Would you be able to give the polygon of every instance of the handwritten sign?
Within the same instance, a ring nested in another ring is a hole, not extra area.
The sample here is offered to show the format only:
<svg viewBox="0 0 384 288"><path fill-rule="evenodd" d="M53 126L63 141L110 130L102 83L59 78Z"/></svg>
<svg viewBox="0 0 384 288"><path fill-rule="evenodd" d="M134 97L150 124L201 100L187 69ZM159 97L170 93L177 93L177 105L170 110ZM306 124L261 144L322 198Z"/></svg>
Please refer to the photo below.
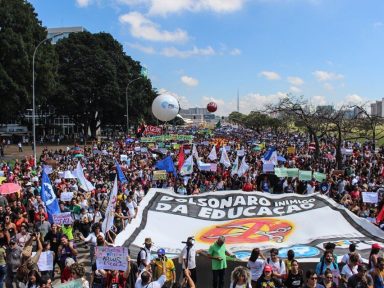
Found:
<svg viewBox="0 0 384 288"><path fill-rule="evenodd" d="M56 224L62 225L65 224L71 224L73 223L73 219L71 215L71 212L66 212L64 213L53 214L52 216L53 218L53 222Z"/></svg>
<svg viewBox="0 0 384 288"><path fill-rule="evenodd" d="M153 171L153 180L166 180L167 176L167 174L165 170L159 170L157 171Z"/></svg>
<svg viewBox="0 0 384 288"><path fill-rule="evenodd" d="M127 263L128 249L125 247L115 247L101 246L97 246L96 249L96 263L97 269L103 269L116 270L125 271L127 268Z"/></svg>
<svg viewBox="0 0 384 288"><path fill-rule="evenodd" d="M371 203L375 204L378 203L378 193L376 192L362 192L362 198L364 203Z"/></svg>
<svg viewBox="0 0 384 288"><path fill-rule="evenodd" d="M38 267L39 267L39 271L50 271L54 270L53 265L54 256L53 251L45 251L47 252L42 252L37 263ZM34 256L36 253L37 252L32 252L32 256Z"/></svg>
<svg viewBox="0 0 384 288"><path fill-rule="evenodd" d="M67 201L71 201L73 197L73 192L62 192L60 196L60 200L65 202Z"/></svg>

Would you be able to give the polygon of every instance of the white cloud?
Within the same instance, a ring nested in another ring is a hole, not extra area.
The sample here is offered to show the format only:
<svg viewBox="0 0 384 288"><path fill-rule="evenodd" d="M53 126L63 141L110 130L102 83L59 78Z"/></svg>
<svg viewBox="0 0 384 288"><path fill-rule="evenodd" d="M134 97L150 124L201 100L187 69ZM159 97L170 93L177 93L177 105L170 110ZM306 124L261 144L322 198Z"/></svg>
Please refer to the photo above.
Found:
<svg viewBox="0 0 384 288"><path fill-rule="evenodd" d="M161 15L165 16L172 13L179 13L185 11L195 12L204 11L211 11L217 13L228 13L242 9L245 0L149 0L149 14L156 15Z"/></svg>
<svg viewBox="0 0 384 288"><path fill-rule="evenodd" d="M186 42L189 37L187 32L181 29L177 29L173 32L168 31L159 29L158 25L154 23L139 12L132 12L127 14L121 15L119 18L120 23L125 24L129 24L131 33L134 37L143 39L151 41L168 42Z"/></svg>
<svg viewBox="0 0 384 288"><path fill-rule="evenodd" d="M184 75L184 76L181 77L181 81L188 86L197 86L199 82L198 80L192 77Z"/></svg>
<svg viewBox="0 0 384 288"><path fill-rule="evenodd" d="M275 72L271 71L263 71L259 73L259 76L262 76L269 80L279 80L281 78L279 74Z"/></svg>
<svg viewBox="0 0 384 288"><path fill-rule="evenodd" d="M375 28L379 28L383 26L384 26L384 23L380 21L376 21L378 22L373 23L373 27Z"/></svg>
<svg viewBox="0 0 384 288"><path fill-rule="evenodd" d="M236 48L234 49L232 49L229 53L230 55L235 56L241 55L242 51L240 49Z"/></svg>
<svg viewBox="0 0 384 288"><path fill-rule="evenodd" d="M294 86L293 86L291 86L290 89L290 91L294 93L299 93L303 91L298 87Z"/></svg>
<svg viewBox="0 0 384 288"><path fill-rule="evenodd" d="M93 0L76 0L76 4L80 7L86 7L90 5L92 1Z"/></svg>
<svg viewBox="0 0 384 288"><path fill-rule="evenodd" d="M302 78L293 76L291 76L287 78L288 82L293 85L296 86L300 86L304 84L304 80Z"/></svg>
<svg viewBox="0 0 384 288"><path fill-rule="evenodd" d="M127 47L128 45L130 48L138 50L147 54L155 54L156 52L156 51L153 47L149 46L145 46L138 43L127 43Z"/></svg>
<svg viewBox="0 0 384 288"><path fill-rule="evenodd" d="M344 78L345 77L341 74L337 74L333 72L324 71L320 70L316 70L318 71L313 72L313 74L318 81L322 82L327 81L331 81L340 80Z"/></svg>
<svg viewBox="0 0 384 288"><path fill-rule="evenodd" d="M323 87L324 87L325 90L329 91L333 91L334 89L333 85L329 83L324 83Z"/></svg>
<svg viewBox="0 0 384 288"><path fill-rule="evenodd" d="M215 50L210 46L209 46L205 48L197 48L195 45L192 49L188 50L180 50L174 47L168 47L163 49L159 54L163 55L167 57L171 57L186 58L193 56L212 56L216 54Z"/></svg>
<svg viewBox="0 0 384 288"><path fill-rule="evenodd" d="M344 100L346 101L344 101L347 105L351 105L362 104L364 100L363 99L360 95L356 94L350 94L346 96Z"/></svg>
<svg viewBox="0 0 384 288"><path fill-rule="evenodd" d="M318 95L311 97L311 104L315 106L324 105L328 104L327 103L325 96Z"/></svg>

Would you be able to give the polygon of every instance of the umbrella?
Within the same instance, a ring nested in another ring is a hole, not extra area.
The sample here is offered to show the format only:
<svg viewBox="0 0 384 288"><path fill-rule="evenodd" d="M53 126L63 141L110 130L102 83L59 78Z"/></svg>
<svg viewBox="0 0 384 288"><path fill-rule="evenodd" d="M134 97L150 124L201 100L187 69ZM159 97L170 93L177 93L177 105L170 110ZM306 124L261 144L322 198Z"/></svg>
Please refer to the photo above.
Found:
<svg viewBox="0 0 384 288"><path fill-rule="evenodd" d="M73 147L70 149L71 154L72 153L79 153L83 151L84 150L80 147L77 146Z"/></svg>
<svg viewBox="0 0 384 288"><path fill-rule="evenodd" d="M286 162L286 159L282 156L278 156L277 159L278 161L282 162Z"/></svg>
<svg viewBox="0 0 384 288"><path fill-rule="evenodd" d="M84 155L80 153L81 154L77 154L73 157L78 158L84 157Z"/></svg>
<svg viewBox="0 0 384 288"><path fill-rule="evenodd" d="M5 195L6 195L18 192L22 189L18 184L12 183L5 183L0 186L0 194Z"/></svg>

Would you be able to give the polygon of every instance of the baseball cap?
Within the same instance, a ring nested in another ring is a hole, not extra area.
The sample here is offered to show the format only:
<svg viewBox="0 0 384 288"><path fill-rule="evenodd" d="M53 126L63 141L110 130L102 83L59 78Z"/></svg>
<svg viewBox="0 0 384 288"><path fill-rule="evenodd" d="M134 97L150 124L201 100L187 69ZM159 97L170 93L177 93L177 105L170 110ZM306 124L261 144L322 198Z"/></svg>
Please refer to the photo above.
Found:
<svg viewBox="0 0 384 288"><path fill-rule="evenodd" d="M383 248L379 245L381 244L375 243L373 244L372 245L372 249L380 249Z"/></svg>
<svg viewBox="0 0 384 288"><path fill-rule="evenodd" d="M272 266L270 265L265 265L264 270L266 272L271 272L272 270Z"/></svg>

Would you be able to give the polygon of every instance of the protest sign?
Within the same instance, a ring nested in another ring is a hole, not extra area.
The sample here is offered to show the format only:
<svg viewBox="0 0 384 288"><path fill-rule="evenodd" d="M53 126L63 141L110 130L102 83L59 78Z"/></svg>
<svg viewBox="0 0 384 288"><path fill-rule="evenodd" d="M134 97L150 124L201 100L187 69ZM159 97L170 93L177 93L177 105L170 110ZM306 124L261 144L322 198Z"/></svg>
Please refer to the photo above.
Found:
<svg viewBox="0 0 384 288"><path fill-rule="evenodd" d="M120 156L120 160L121 162L126 161L126 163L128 159L128 155L121 154Z"/></svg>
<svg viewBox="0 0 384 288"><path fill-rule="evenodd" d="M128 248L124 247L116 247L100 246L96 246L96 263L97 269L101 269L116 270L125 271L127 268L127 264Z"/></svg>
<svg viewBox="0 0 384 288"><path fill-rule="evenodd" d="M300 170L299 173L299 180L304 181L311 181L312 179L312 171L310 171Z"/></svg>
<svg viewBox="0 0 384 288"><path fill-rule="evenodd" d="M287 171L288 177L298 177L299 173L299 169L297 168L287 168Z"/></svg>
<svg viewBox="0 0 384 288"><path fill-rule="evenodd" d="M147 153L148 152L148 148L146 147L141 147L140 152L143 153Z"/></svg>
<svg viewBox="0 0 384 288"><path fill-rule="evenodd" d="M376 192L362 192L362 198L364 203L371 203L375 204L378 203L378 193Z"/></svg>
<svg viewBox="0 0 384 288"><path fill-rule="evenodd" d="M288 177L288 173L286 168L274 168L275 175L280 178L287 177Z"/></svg>
<svg viewBox="0 0 384 288"><path fill-rule="evenodd" d="M313 174L313 178L314 177L316 181L321 182L326 179L326 174L318 172L314 172Z"/></svg>
<svg viewBox="0 0 384 288"><path fill-rule="evenodd" d="M162 128L158 126L153 126L149 125L145 127L144 135L145 134L146 135L161 135L162 133Z"/></svg>
<svg viewBox="0 0 384 288"><path fill-rule="evenodd" d="M295 147L293 146L287 148L287 153L290 154L295 154Z"/></svg>
<svg viewBox="0 0 384 288"><path fill-rule="evenodd" d="M209 163L211 164L210 171L212 172L216 172L217 170L217 163Z"/></svg>
<svg viewBox="0 0 384 288"><path fill-rule="evenodd" d="M67 224L71 224L73 223L73 219L71 215L71 212L65 212L63 213L54 214L52 215L53 219L53 222L56 224L60 225Z"/></svg>
<svg viewBox="0 0 384 288"><path fill-rule="evenodd" d="M53 251L44 251L46 252L42 252L37 263L38 267L39 267L39 271L50 271L54 270L53 268L53 264L54 256ZM32 256L34 256L36 253L37 252L32 252Z"/></svg>
<svg viewBox="0 0 384 288"><path fill-rule="evenodd" d="M164 170L156 170L158 171L153 171L153 180L166 180L167 176L167 172Z"/></svg>
<svg viewBox="0 0 384 288"><path fill-rule="evenodd" d="M67 201L71 201L73 197L73 192L62 192L60 195L60 200L65 202Z"/></svg>

